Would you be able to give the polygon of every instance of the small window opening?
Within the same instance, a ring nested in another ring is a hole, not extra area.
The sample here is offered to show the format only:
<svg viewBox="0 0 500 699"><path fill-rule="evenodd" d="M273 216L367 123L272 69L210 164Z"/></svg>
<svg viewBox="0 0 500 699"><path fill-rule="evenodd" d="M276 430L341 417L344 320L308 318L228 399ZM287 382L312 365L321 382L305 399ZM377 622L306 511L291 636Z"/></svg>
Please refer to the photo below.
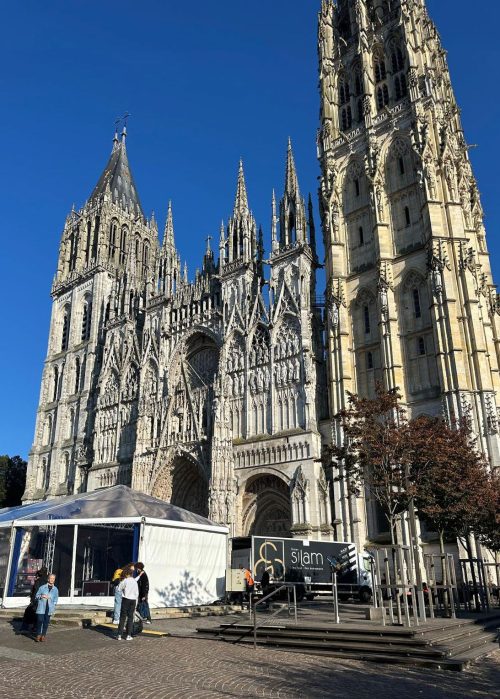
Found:
<svg viewBox="0 0 500 699"><path fill-rule="evenodd" d="M369 334L370 332L370 317L369 308L366 304L364 307L364 324L365 334Z"/></svg>
<svg viewBox="0 0 500 699"><path fill-rule="evenodd" d="M61 351L66 351L68 347L69 335L69 312L65 311L63 322L62 338L61 345Z"/></svg>
<svg viewBox="0 0 500 699"><path fill-rule="evenodd" d="M80 388L80 382L81 366L80 359L77 357L75 361L75 379L74 392L75 394L79 392Z"/></svg>
<svg viewBox="0 0 500 699"><path fill-rule="evenodd" d="M415 318L421 318L421 308L419 290L416 288L414 288L412 294L413 292L413 301Z"/></svg>
<svg viewBox="0 0 500 699"><path fill-rule="evenodd" d="M368 370L372 370L374 367L373 356L372 352L368 352L367 355L367 368Z"/></svg>

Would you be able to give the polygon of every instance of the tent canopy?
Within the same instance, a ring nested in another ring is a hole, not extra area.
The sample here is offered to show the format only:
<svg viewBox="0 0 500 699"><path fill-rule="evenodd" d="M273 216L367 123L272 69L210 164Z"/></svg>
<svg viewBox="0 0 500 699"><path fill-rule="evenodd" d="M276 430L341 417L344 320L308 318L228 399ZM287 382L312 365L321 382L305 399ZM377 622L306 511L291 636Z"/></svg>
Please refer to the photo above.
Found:
<svg viewBox="0 0 500 699"><path fill-rule="evenodd" d="M139 520L143 518L181 522L209 527L217 526L205 518L156 498L134 490L124 485L117 485L106 489L28 504L23 506L0 509L0 527L10 526L13 521L19 522L26 521L69 520L86 520L99 519L111 521L120 518L129 518Z"/></svg>

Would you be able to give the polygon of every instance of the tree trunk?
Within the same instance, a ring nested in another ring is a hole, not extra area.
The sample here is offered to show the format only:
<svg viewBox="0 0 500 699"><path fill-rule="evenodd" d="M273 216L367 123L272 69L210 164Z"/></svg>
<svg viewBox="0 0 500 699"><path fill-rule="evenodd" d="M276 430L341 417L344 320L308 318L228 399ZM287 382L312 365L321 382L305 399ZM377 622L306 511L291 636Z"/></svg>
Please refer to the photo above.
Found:
<svg viewBox="0 0 500 699"><path fill-rule="evenodd" d="M449 616L450 601L448 592L448 574L447 569L445 548L444 539L444 530L440 530L439 533L440 551L442 571L443 597L444 611L446 616Z"/></svg>
<svg viewBox="0 0 500 699"><path fill-rule="evenodd" d="M465 545L470 563L471 577L472 579L473 593L476 612L481 612L482 606L479 597L478 588L475 570L473 559L471 542L470 535L467 535L464 537L465 541Z"/></svg>
<svg viewBox="0 0 500 699"><path fill-rule="evenodd" d="M393 546L396 545L396 522L395 517L391 514L392 515L388 515L389 525L390 525L391 543Z"/></svg>

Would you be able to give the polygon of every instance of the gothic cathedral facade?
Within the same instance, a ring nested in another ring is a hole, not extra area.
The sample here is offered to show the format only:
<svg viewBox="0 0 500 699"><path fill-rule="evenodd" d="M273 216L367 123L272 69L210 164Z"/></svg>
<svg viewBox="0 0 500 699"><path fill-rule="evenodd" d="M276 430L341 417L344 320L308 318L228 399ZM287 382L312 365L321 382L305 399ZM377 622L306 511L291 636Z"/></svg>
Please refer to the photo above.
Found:
<svg viewBox="0 0 500 699"><path fill-rule="evenodd" d="M172 209L170 205L161 245L155 220L144 215L128 161L125 134L115 135L110 159L86 204L66 218L52 291L53 308L33 446L30 455L25 502L123 483L230 526L232 535L265 534L354 541L361 546L387 536L383 519L370 499L350 497L334 464L325 463L322 447L342 438L332 418L346 403L348 392L372 395L377 381L400 391L411 415L471 416L481 444L495 467L500 461L499 427L500 305L492 279L480 201L441 42L422 0L322 0L318 36L321 118L317 141L321 175L319 196L327 285L325 298L316 296L318 262L312 202L302 199L291 144L287 151L284 193L278 203L272 194L271 249L265 260L262 229L258 229L249 206L243 168L240 163L233 214L220 231L217 255L208 241L201 268L190 282L175 245Z"/></svg>
<svg viewBox="0 0 500 699"><path fill-rule="evenodd" d="M327 417L325 358L321 309L316 304L315 274L318 265L311 200L307 207L301 195L290 142L287 154L284 192L278 208L272 195L272 251L265 263L262 236L249 207L243 167L240 163L234 209L226 227L221 226L217 259L208 241L200 269L191 283L175 246L172 209L170 205L161 245L155 220L145 218L128 162L125 131L120 139L115 135L111 156L95 188L82 210L69 213L63 233L57 273L52 288L53 306L48 353L43 375L34 446L31 454L25 501L125 484L226 524L235 535L258 533L332 537L329 491L321 461L320 419Z"/></svg>

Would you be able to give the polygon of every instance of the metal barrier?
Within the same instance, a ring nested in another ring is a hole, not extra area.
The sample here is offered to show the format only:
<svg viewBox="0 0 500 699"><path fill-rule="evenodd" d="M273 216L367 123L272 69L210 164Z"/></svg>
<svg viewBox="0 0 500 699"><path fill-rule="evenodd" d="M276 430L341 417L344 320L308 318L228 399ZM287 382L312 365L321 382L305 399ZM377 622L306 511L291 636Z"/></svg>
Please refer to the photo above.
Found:
<svg viewBox="0 0 500 699"><path fill-rule="evenodd" d="M276 616L281 613L282 609L277 610L267 617L265 621L259 625L257 623L257 607L261 604L272 598L281 591L285 589L287 590L287 598L288 614L290 617L290 611L293 607L295 624L297 624L297 611L296 588L295 584L291 583L284 583L264 597L254 602L253 594L250 594L250 614L253 615L253 628L254 648L257 648L257 629L260 628ZM290 590L293 589L293 606L291 605L290 596Z"/></svg>
<svg viewBox="0 0 500 699"><path fill-rule="evenodd" d="M393 546L373 547L375 563L374 593L378 598L378 605L382 611L382 626L387 625L386 612L388 612L390 624L411 626L411 616L413 616L415 626L419 626L419 596L423 599L415 581L413 555L410 546L391 545ZM421 620L425 621L425 607L421 612ZM384 604L387 599L389 604Z"/></svg>
<svg viewBox="0 0 500 699"><path fill-rule="evenodd" d="M450 616L455 619L457 614L460 610L460 602L456 574L455 559L453 554L425 554L424 559L427 581L427 601L429 608L430 618L435 619L435 611L441 612L446 616Z"/></svg>
<svg viewBox="0 0 500 699"><path fill-rule="evenodd" d="M462 588L463 603L468 611L489 612L491 604L490 593L486 576L484 560L476 558L470 558L468 559L460 559L460 563L463 581Z"/></svg>

